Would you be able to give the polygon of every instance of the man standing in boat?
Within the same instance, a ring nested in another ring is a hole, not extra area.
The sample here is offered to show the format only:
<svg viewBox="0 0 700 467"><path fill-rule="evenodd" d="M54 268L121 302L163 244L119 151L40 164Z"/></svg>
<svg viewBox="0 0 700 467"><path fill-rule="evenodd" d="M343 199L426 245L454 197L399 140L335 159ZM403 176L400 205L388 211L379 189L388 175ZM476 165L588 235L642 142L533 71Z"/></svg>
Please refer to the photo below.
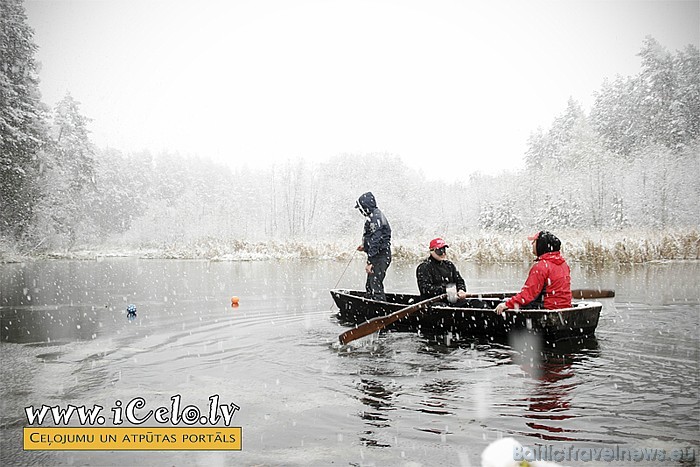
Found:
<svg viewBox="0 0 700 467"><path fill-rule="evenodd" d="M357 201L355 206L366 219L364 224L363 243L357 247L357 251L364 251L367 255L367 262L365 268L367 274L366 287L366 297L375 300L386 300L383 283L388 268L391 262L391 228L385 216L378 207L374 196L370 191L361 195Z"/></svg>
<svg viewBox="0 0 700 467"><path fill-rule="evenodd" d="M522 308L533 309L537 308L552 309L568 308L572 306L572 299L570 269L560 252L561 242L556 236L547 231L542 231L528 238L532 243L532 252L537 257L522 289L518 294L499 304L495 310L500 315L507 309L515 309Z"/></svg>
<svg viewBox="0 0 700 467"><path fill-rule="evenodd" d="M442 238L435 238L429 243L430 256L418 265L416 270L416 274L419 290L421 295L421 299L425 299L447 293L451 303L456 298L452 306L462 306L466 305L466 284L453 262L448 260L446 249L449 247ZM456 295L452 297L452 291L447 289L454 285Z"/></svg>

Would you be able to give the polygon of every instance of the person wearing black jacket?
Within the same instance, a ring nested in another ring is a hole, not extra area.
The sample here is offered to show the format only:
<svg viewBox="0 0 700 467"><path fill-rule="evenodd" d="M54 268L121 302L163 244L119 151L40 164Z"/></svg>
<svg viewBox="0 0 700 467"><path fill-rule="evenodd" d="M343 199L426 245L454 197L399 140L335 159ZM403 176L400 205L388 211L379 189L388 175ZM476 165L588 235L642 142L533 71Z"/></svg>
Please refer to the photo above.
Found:
<svg viewBox="0 0 700 467"><path fill-rule="evenodd" d="M448 286L453 285L456 287L456 303L452 303L453 306L461 306L465 303L466 297L466 285L464 280L454 264L447 259L446 248L449 247L442 238L435 238L429 243L430 252L430 256L417 266L416 273L418 285L422 300L446 293Z"/></svg>
<svg viewBox="0 0 700 467"><path fill-rule="evenodd" d="M367 262L365 268L367 274L366 287L366 297L377 300L386 300L383 283L388 268L391 262L391 228L385 216L378 207L374 196L370 191L360 196L356 203L355 207L366 218L364 228L362 245L357 247L357 251L364 251L367 255Z"/></svg>

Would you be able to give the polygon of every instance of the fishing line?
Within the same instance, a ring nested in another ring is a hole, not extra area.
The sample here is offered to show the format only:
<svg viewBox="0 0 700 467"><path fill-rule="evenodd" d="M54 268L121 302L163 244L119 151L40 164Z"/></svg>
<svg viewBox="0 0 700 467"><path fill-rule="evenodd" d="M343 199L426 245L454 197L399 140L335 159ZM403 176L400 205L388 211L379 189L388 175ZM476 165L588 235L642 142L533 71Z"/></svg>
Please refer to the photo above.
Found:
<svg viewBox="0 0 700 467"><path fill-rule="evenodd" d="M348 268L354 258L354 257L357 252L357 250L354 250L352 255L341 275L333 288L336 289L341 280Z"/></svg>
<svg viewBox="0 0 700 467"><path fill-rule="evenodd" d="M342 278L353 260L357 250L354 250L352 255L350 259L346 265L341 275L333 288L334 289L336 289ZM330 309L332 310L335 303L331 303L331 305Z"/></svg>

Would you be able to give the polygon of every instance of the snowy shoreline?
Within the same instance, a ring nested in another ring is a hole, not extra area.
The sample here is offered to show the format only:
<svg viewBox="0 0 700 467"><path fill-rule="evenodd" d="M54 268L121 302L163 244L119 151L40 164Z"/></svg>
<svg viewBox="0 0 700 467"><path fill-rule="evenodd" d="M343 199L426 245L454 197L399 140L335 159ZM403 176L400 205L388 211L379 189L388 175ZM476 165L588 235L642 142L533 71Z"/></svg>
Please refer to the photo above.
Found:
<svg viewBox="0 0 700 467"><path fill-rule="evenodd" d="M297 240L281 241L271 240L254 242L207 237L188 241L135 246L131 245L87 246L67 251L22 252L0 243L0 263L11 263L36 260L101 260L108 258L176 259L183 260L235 261L318 260L352 261L364 259L364 254L355 251L355 241L351 239L338 239L334 242L325 242ZM561 232L562 250L568 261L599 265L700 260L700 232L694 229L689 231L649 232L628 231L612 232ZM486 264L526 262L533 260L525 234L482 233L475 236L466 235L447 239L450 246L449 252L451 259ZM420 239L394 241L392 248L395 261L418 261L426 255L427 248Z"/></svg>

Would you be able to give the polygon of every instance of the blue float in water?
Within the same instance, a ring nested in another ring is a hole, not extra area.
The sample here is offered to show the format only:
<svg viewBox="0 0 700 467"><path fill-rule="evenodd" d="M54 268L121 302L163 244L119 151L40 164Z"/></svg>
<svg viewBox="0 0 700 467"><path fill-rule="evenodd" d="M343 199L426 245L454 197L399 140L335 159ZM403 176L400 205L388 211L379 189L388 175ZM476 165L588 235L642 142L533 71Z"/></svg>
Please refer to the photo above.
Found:
<svg viewBox="0 0 700 467"><path fill-rule="evenodd" d="M136 306L132 304L131 304L129 305L128 305L126 310L128 315L132 315L135 316L137 311Z"/></svg>

